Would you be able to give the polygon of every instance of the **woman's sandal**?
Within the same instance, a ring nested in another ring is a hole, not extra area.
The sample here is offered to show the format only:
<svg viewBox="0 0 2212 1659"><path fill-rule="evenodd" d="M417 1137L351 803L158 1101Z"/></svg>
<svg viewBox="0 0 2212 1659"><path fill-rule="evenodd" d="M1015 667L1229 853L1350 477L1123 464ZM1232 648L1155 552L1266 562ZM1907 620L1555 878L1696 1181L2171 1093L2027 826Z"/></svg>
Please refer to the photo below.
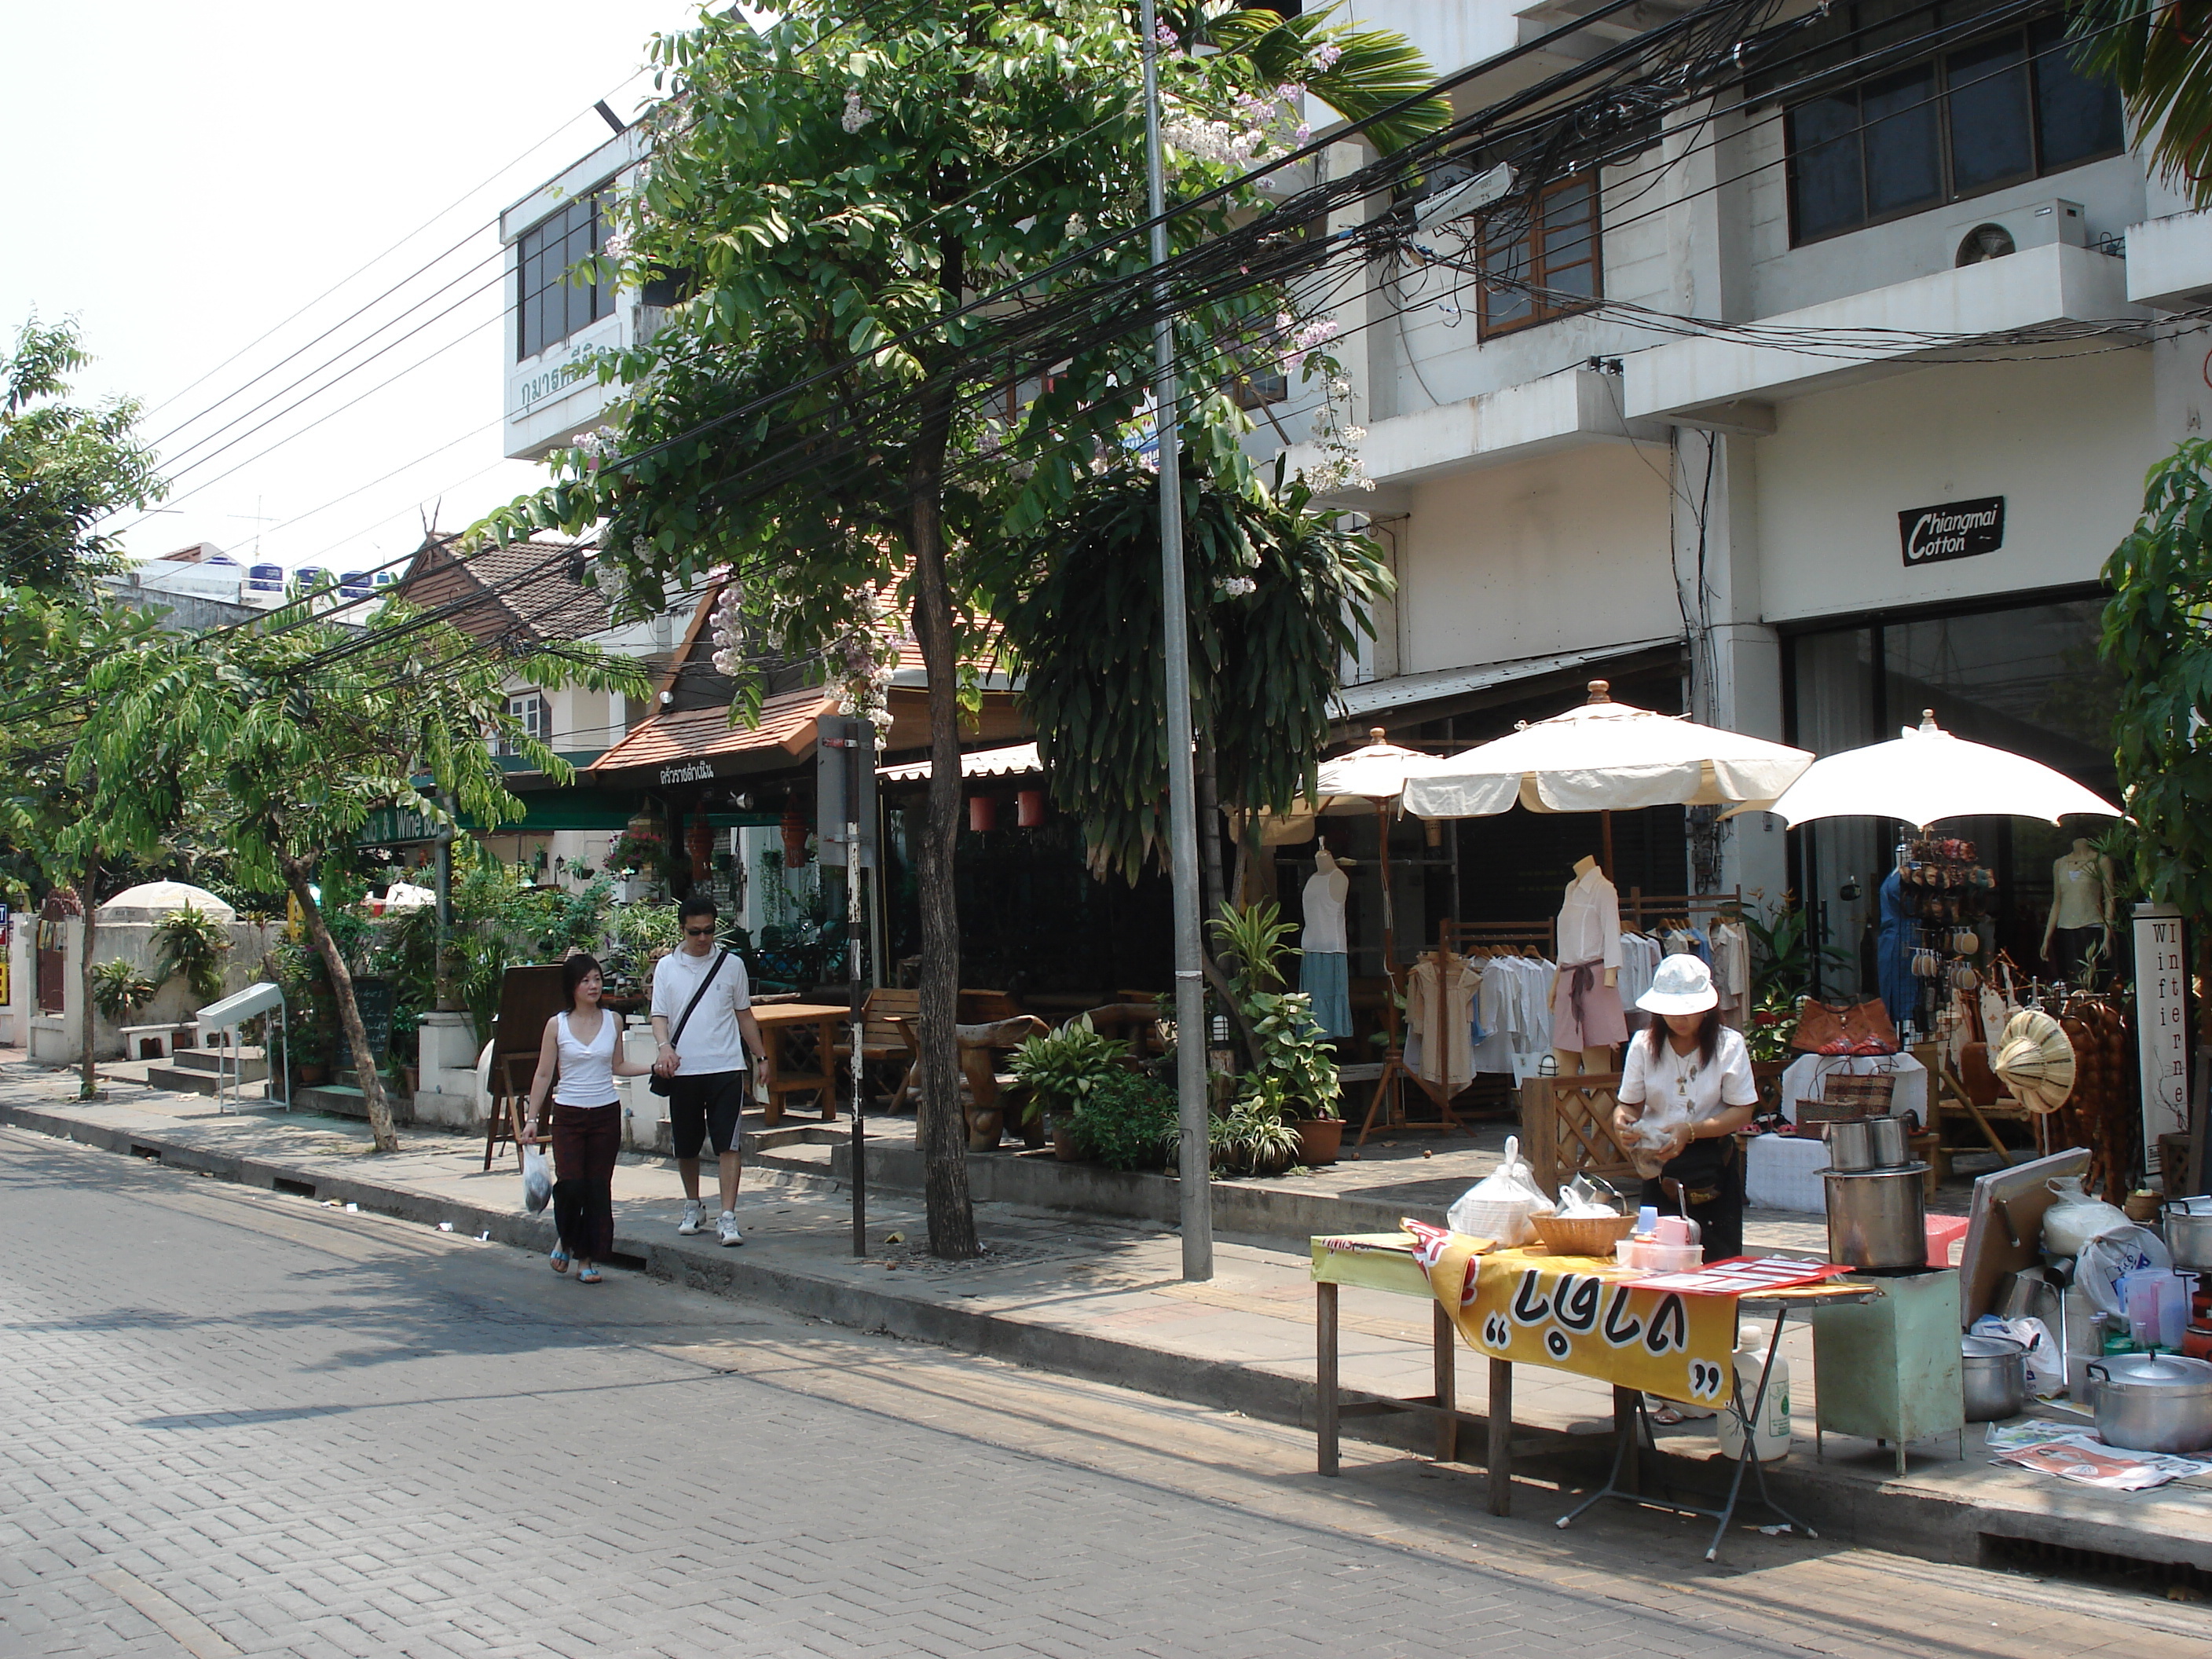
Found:
<svg viewBox="0 0 2212 1659"><path fill-rule="evenodd" d="M557 1245L549 1256L549 1262L554 1273L565 1274L569 1268L571 1259L565 1248Z"/></svg>
<svg viewBox="0 0 2212 1659"><path fill-rule="evenodd" d="M603 1277L597 1266L586 1264L578 1274L578 1281L582 1284L595 1285L601 1283Z"/></svg>

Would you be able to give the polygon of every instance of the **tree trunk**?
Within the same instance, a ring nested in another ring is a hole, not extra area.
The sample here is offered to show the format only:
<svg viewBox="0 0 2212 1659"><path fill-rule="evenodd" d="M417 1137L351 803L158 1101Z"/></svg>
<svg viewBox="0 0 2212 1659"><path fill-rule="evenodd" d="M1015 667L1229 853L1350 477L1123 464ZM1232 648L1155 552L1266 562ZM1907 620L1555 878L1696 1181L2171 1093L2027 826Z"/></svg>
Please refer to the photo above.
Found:
<svg viewBox="0 0 2212 1659"><path fill-rule="evenodd" d="M287 887L301 908L304 924L326 967L354 1063L374 1145L379 1152L397 1152L399 1144L358 1006L350 971L327 927L308 884L309 867L303 862L285 859L279 860Z"/></svg>
<svg viewBox="0 0 2212 1659"><path fill-rule="evenodd" d="M921 935L919 1012L921 1091L916 1134L924 1160L927 1222L932 1255L957 1261L980 1255L967 1172L967 1138L961 1103L957 1033L960 958L954 866L961 797L957 652L942 514L944 461L950 433L955 382L944 377L923 396L920 428L909 466L909 546L916 580L911 621L926 669L932 769L917 861ZM963 281L959 244L949 241L940 282L956 302Z"/></svg>
<svg viewBox="0 0 2212 1659"><path fill-rule="evenodd" d="M96 1070L95 1047L97 1010L93 999L97 893L102 872L99 860L88 861L82 874L79 899L82 914L82 957L80 965L80 1026L82 1041L80 1101L92 1101L100 1098Z"/></svg>

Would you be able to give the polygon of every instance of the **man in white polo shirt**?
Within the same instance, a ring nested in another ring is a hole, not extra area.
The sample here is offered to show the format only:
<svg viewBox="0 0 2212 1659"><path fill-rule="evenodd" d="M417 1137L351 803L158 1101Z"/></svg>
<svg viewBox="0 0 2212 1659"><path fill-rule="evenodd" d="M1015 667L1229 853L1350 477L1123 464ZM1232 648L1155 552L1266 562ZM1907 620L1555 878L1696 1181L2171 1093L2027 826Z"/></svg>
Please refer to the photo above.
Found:
<svg viewBox="0 0 2212 1659"><path fill-rule="evenodd" d="M661 958L653 972L650 1008L652 1028L659 1047L653 1070L669 1081L669 1108L673 1146L686 1198L679 1233L696 1235L701 1224L700 1153L702 1141L710 1141L718 1158L720 1177L719 1243L727 1247L744 1243L733 1212L741 1175L740 1118L745 1097L745 1056L765 1056L762 1030L750 1010L747 975L741 958L716 946L716 907L702 894L686 899L680 908L683 945Z"/></svg>

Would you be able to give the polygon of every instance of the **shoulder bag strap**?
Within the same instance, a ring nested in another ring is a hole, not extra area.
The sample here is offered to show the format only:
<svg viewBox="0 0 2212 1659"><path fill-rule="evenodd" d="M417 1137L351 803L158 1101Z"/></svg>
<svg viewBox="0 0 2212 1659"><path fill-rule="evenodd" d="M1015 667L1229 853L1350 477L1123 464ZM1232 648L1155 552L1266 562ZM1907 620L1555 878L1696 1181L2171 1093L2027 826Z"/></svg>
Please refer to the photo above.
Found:
<svg viewBox="0 0 2212 1659"><path fill-rule="evenodd" d="M725 950L719 952L713 964L686 1006L672 1033L669 1046L676 1047L692 1014L720 970L729 952Z"/></svg>

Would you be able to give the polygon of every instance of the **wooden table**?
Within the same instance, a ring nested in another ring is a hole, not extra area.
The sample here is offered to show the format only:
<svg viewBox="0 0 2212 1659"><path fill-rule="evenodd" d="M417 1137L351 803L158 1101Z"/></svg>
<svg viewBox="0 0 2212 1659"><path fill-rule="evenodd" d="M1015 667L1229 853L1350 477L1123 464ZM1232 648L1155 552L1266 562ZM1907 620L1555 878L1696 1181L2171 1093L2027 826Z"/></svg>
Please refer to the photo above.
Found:
<svg viewBox="0 0 2212 1659"><path fill-rule="evenodd" d="M1435 1425L1437 1462L1457 1461L1457 1432L1461 1425L1486 1429L1488 1512L1501 1516L1510 1513L1514 1363L1488 1356L1488 1415L1481 1418L1457 1409L1455 1394L1456 1328L1434 1297L1427 1274L1407 1249L1388 1249L1385 1234L1349 1241L1363 1247L1352 1251L1328 1250L1320 1237L1310 1241L1316 1292L1317 1470L1325 1476L1340 1474L1341 1419L1405 1412L1428 1419ZM1435 1393L1410 1399L1343 1389L1339 1376L1339 1304L1340 1286L1347 1285L1426 1299L1431 1306ZM1607 1485L1555 1524L1564 1527L1601 1498L1613 1497L1678 1510L1641 1497L1638 1444L1649 1433L1642 1415L1642 1396L1632 1390L1615 1389L1616 1455ZM1738 1299L1737 1309L1775 1315L1768 1355L1770 1366L1789 1311L1807 1306L1869 1301L1883 1293L1867 1281L1844 1280L1748 1295ZM1764 1499L1764 1481L1749 1425L1756 1422L1769 1373L1749 1403L1733 1396L1727 1404L1744 1425L1745 1456L1739 1459L1724 1509L1692 1511L1720 1520L1710 1560L1735 1509L1747 1463Z"/></svg>
<svg viewBox="0 0 2212 1659"><path fill-rule="evenodd" d="M815 1094L820 1100L822 1121L832 1121L837 1115L834 1061L842 1029L850 1022L849 1011L844 1006L789 1001L752 1008L768 1048L769 1061L763 1073L766 1092L765 1121L771 1127L781 1121L787 1096L796 1093ZM811 1070L805 1059L787 1060L783 1049L787 1042L811 1036L815 1045Z"/></svg>

